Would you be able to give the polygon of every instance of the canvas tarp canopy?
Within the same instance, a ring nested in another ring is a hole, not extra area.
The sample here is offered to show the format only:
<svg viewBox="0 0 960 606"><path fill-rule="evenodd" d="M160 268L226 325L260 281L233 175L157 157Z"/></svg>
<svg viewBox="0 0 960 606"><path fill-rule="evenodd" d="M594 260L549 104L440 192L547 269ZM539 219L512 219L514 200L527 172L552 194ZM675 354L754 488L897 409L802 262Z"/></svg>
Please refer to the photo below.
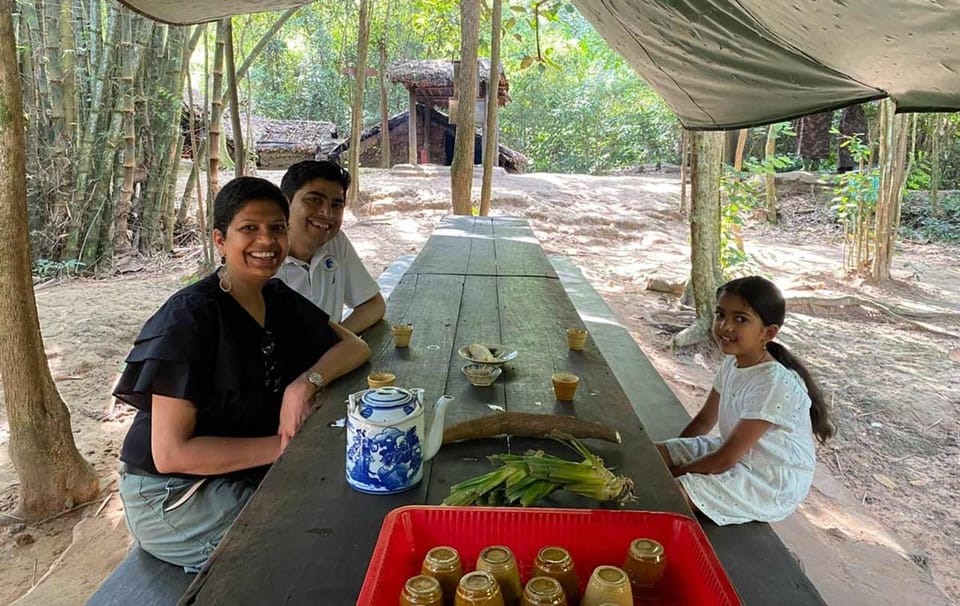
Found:
<svg viewBox="0 0 960 606"><path fill-rule="evenodd" d="M687 128L725 129L764 124L889 96L895 100L900 111L955 111L960 109L960 0L571 0L596 29L663 98ZM207 0L203 3L184 0L123 0L128 5L145 14L173 23L199 22L234 13L284 8L305 2L286 0Z"/></svg>

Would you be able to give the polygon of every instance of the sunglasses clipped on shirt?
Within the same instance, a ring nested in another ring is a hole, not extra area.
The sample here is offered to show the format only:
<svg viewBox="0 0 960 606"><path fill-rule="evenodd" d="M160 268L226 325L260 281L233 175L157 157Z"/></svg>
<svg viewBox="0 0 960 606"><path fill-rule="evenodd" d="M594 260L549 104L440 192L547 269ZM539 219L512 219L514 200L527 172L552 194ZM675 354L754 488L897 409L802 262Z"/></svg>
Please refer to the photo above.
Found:
<svg viewBox="0 0 960 606"><path fill-rule="evenodd" d="M272 334L269 330L265 330L261 342L261 351L264 357L264 385L269 391L278 392L282 385L282 379L279 372L276 354L276 342Z"/></svg>

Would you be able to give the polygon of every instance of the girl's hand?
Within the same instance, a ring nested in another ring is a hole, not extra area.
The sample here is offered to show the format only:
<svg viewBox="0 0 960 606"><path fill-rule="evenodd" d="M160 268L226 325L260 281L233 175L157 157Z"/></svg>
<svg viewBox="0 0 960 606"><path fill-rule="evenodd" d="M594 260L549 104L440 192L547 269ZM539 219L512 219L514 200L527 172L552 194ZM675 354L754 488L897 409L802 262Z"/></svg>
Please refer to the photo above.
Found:
<svg viewBox="0 0 960 606"><path fill-rule="evenodd" d="M278 433L280 437L280 452L282 453L291 439L300 429L313 410L312 398L316 394L317 388L304 378L300 377L288 385L284 392L280 414Z"/></svg>

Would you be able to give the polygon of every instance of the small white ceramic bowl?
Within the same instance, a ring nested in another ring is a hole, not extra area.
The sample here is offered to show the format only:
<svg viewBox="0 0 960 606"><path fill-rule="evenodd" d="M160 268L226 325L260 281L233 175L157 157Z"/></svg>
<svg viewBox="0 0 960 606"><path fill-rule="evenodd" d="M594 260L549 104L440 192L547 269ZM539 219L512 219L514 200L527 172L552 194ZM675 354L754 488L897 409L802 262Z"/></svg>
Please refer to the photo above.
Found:
<svg viewBox="0 0 960 606"><path fill-rule="evenodd" d="M462 368L462 371L472 385L480 387L488 386L494 383L498 377L502 374L502 369L498 366L487 364L468 364Z"/></svg>
<svg viewBox="0 0 960 606"><path fill-rule="evenodd" d="M496 366L502 365L503 363L511 361L517 357L518 353L516 349L500 345L485 345L497 359L490 361L484 361L471 357L468 350L468 346L463 346L458 349L458 355L467 360L475 364L491 365Z"/></svg>

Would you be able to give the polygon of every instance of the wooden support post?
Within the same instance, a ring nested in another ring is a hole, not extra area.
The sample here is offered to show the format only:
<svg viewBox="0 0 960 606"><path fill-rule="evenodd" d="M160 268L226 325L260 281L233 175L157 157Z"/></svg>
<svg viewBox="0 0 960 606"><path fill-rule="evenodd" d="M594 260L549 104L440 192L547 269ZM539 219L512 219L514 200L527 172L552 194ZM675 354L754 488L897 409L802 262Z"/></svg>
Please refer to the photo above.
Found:
<svg viewBox="0 0 960 606"><path fill-rule="evenodd" d="M416 106L416 89L412 87L409 91L409 96L408 143L409 147L408 154L408 160L410 164L417 165L417 129Z"/></svg>
<svg viewBox="0 0 960 606"><path fill-rule="evenodd" d="M431 147L430 142L430 131L431 107L430 102L425 102L424 107L425 107L423 121L423 148L425 152L426 159L425 163L430 163L430 151Z"/></svg>

